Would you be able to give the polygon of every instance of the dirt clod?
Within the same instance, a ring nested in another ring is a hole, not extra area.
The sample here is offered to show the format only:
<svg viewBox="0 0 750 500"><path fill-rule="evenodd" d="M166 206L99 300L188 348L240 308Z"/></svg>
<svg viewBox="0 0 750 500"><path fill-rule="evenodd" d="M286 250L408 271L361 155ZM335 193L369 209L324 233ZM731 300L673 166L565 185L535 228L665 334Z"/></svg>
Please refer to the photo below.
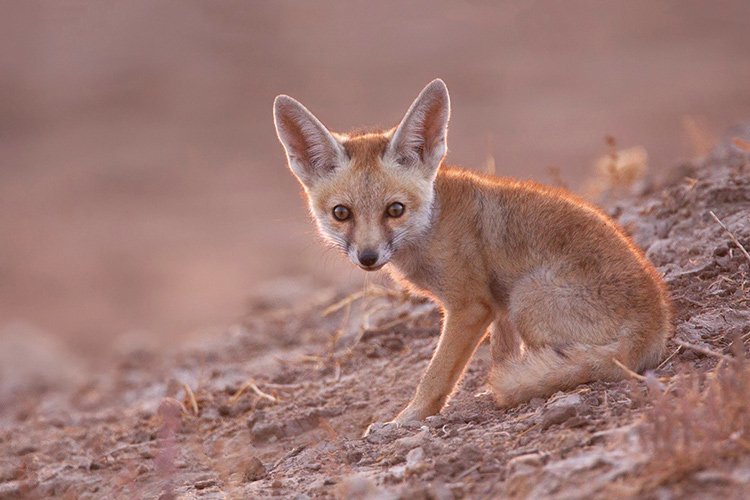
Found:
<svg viewBox="0 0 750 500"><path fill-rule="evenodd" d="M194 485L195 489L200 490L206 489L217 485L217 481L213 479L207 479L205 480L197 481Z"/></svg>

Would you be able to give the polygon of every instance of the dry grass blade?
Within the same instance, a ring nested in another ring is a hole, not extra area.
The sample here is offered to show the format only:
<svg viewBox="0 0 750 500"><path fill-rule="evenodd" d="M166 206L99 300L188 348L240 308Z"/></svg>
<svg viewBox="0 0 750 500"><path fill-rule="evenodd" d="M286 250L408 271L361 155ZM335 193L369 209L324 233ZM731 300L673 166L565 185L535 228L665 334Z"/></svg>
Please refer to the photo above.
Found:
<svg viewBox="0 0 750 500"><path fill-rule="evenodd" d="M482 464L477 464L467 469L460 474L456 477L456 481L459 481L470 474L479 469Z"/></svg>
<svg viewBox="0 0 750 500"><path fill-rule="evenodd" d="M324 318L332 314L356 301L365 296L366 292L365 290L353 293L345 297L341 300L329 306L323 310L322 315Z"/></svg>
<svg viewBox="0 0 750 500"><path fill-rule="evenodd" d="M187 399L193 414L196 416L199 414L199 408L194 394L192 390L188 384L184 382L183 386Z"/></svg>
<svg viewBox="0 0 750 500"><path fill-rule="evenodd" d="M747 141L738 137L734 137L732 141L734 146L746 152L750 152L750 142Z"/></svg>
<svg viewBox="0 0 750 500"><path fill-rule="evenodd" d="M353 293L347 296L324 309L322 313L321 313L324 318L355 302L360 299L367 297L394 297L403 298L405 296L402 291L392 290L382 286L369 284L366 289Z"/></svg>
<svg viewBox="0 0 750 500"><path fill-rule="evenodd" d="M682 348L682 346L678 346L672 353L658 365L655 371L657 371L664 367L675 355L679 353L679 352Z"/></svg>
<svg viewBox="0 0 750 500"><path fill-rule="evenodd" d="M103 457L112 456L116 454L121 451L127 450L128 449L144 447L149 446L153 446L153 442L147 441L148 442L129 443L122 445L116 447L98 456Z"/></svg>
<svg viewBox="0 0 750 500"><path fill-rule="evenodd" d="M485 160L485 172L491 175L495 175L496 173L496 164L494 156L490 154L488 154Z"/></svg>
<svg viewBox="0 0 750 500"><path fill-rule="evenodd" d="M315 363L317 364L325 362L328 359L327 356L315 355L311 355L305 354L301 355L297 358L300 362L307 363Z"/></svg>
<svg viewBox="0 0 750 500"><path fill-rule="evenodd" d="M381 325L375 326L367 326L363 329L365 333L376 333L388 331L397 326L407 323L411 318L404 316L406 317L399 318L392 321L387 322Z"/></svg>
<svg viewBox="0 0 750 500"><path fill-rule="evenodd" d="M716 215L713 211L709 211L710 214L714 219L724 230L728 235L734 243L741 251L744 255L750 264L750 254L739 241L735 236L727 227Z"/></svg>
<svg viewBox="0 0 750 500"><path fill-rule="evenodd" d="M268 400L273 403L278 403L279 399L261 390L253 380L249 380L242 385L229 400L230 405L234 405L239 399L245 391L249 389L253 392L260 397Z"/></svg>
<svg viewBox="0 0 750 500"><path fill-rule="evenodd" d="M704 120L693 116L685 116L683 119L683 128L689 140L695 155L702 157L707 155L713 148L716 142L714 135L706 124Z"/></svg>
<svg viewBox="0 0 750 500"><path fill-rule="evenodd" d="M675 482L693 473L722 461L747 453L748 447L746 436L750 435L750 366L739 341L734 345L735 356L730 363L723 363L707 376L697 372L689 372L677 378L671 394L660 391L649 391L653 403L639 428L640 440L649 457L640 473L643 479L642 492L660 485Z"/></svg>
<svg viewBox="0 0 750 500"><path fill-rule="evenodd" d="M611 360L631 377L644 382L648 379L645 376L641 375L636 372L632 370L615 358Z"/></svg>

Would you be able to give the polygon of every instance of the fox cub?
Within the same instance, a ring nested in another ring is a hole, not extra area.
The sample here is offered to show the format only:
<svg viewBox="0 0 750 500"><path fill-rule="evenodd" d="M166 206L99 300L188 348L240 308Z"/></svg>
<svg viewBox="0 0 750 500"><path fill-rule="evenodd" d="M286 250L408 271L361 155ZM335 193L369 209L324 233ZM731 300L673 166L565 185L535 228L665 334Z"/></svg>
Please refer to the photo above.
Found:
<svg viewBox="0 0 750 500"><path fill-rule="evenodd" d="M450 102L446 84L437 78L423 89L396 128L376 133L342 134L331 132L301 104L287 95L277 96L274 105L275 126L290 167L303 186L319 233L365 271L375 271L385 266L396 279L415 292L429 295L443 307L444 319L437 348L411 402L394 420L398 423L421 420L442 410L476 348L489 330L493 363L489 384L497 404L505 408L590 381L622 379L626 373L614 360L637 372L656 366L661 358L670 329L670 309L666 289L659 275L620 228L597 208L560 189L481 174L441 164L446 154Z"/></svg>

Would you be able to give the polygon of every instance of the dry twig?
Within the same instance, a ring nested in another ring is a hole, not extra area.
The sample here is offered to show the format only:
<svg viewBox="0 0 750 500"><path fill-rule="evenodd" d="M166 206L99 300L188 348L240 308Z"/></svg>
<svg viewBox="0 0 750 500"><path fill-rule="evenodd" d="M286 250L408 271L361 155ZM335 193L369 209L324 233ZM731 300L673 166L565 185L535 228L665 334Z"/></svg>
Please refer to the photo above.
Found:
<svg viewBox="0 0 750 500"><path fill-rule="evenodd" d="M646 377L632 370L615 358L612 358L612 361L622 369L630 376L637 379L637 380L644 381L644 383L647 379Z"/></svg>
<svg viewBox="0 0 750 500"><path fill-rule="evenodd" d="M344 307L364 297L387 296L395 296L399 295L396 291L390 290L384 287L371 285L366 288L366 289L350 294L339 301L329 306L321 313L324 318L338 311Z"/></svg>
<svg viewBox="0 0 750 500"><path fill-rule="evenodd" d="M744 151L750 153L750 142L738 137L734 137L732 141L735 147L736 147Z"/></svg>
<svg viewBox="0 0 750 500"><path fill-rule="evenodd" d="M279 399L261 390L252 379L246 382L236 391L234 395L230 398L229 403L231 405L235 404L239 399L242 394L248 389L252 390L255 394L262 398L266 399L273 403L278 403Z"/></svg>
<svg viewBox="0 0 750 500"><path fill-rule="evenodd" d="M707 348L688 343L678 339L675 339L675 343L681 346L709 356L713 357L727 361L732 361L733 358L724 354L713 351Z"/></svg>
<svg viewBox="0 0 750 500"><path fill-rule="evenodd" d="M196 416L199 414L199 410L196 398L192 390L188 384L184 382L183 387L185 391L187 399L190 405L190 407L194 415Z"/></svg>
<svg viewBox="0 0 750 500"><path fill-rule="evenodd" d="M678 345L677 349L670 354L664 361L658 365L655 371L657 371L666 365L675 355L679 353L679 352L682 348L682 346Z"/></svg>
<svg viewBox="0 0 750 500"><path fill-rule="evenodd" d="M363 290L358 292L353 293L345 297L341 300L329 306L323 310L322 315L324 318L336 312L346 306L356 301L365 296L365 291Z"/></svg>
<svg viewBox="0 0 750 500"><path fill-rule="evenodd" d="M716 215L713 211L709 211L710 214L714 219L724 230L728 235L734 243L741 251L744 255L750 264L750 254L739 241L735 236L727 227Z"/></svg>

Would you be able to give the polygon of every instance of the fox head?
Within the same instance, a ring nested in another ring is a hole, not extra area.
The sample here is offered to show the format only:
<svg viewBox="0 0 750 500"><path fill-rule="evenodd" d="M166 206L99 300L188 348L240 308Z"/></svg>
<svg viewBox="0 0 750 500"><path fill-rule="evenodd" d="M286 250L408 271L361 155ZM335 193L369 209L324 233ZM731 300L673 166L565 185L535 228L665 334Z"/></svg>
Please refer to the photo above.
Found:
<svg viewBox="0 0 750 500"><path fill-rule="evenodd" d="M344 252L353 263L368 271L380 269L405 245L416 242L430 226L433 208L435 176L447 150L447 129L450 113L448 89L442 80L436 79L426 86L412 104L398 126L388 131L360 134L343 134L331 132L299 102L286 95L277 96L274 103L274 119L277 133L286 153L289 167L301 183L307 196L311 213L323 238Z"/></svg>

